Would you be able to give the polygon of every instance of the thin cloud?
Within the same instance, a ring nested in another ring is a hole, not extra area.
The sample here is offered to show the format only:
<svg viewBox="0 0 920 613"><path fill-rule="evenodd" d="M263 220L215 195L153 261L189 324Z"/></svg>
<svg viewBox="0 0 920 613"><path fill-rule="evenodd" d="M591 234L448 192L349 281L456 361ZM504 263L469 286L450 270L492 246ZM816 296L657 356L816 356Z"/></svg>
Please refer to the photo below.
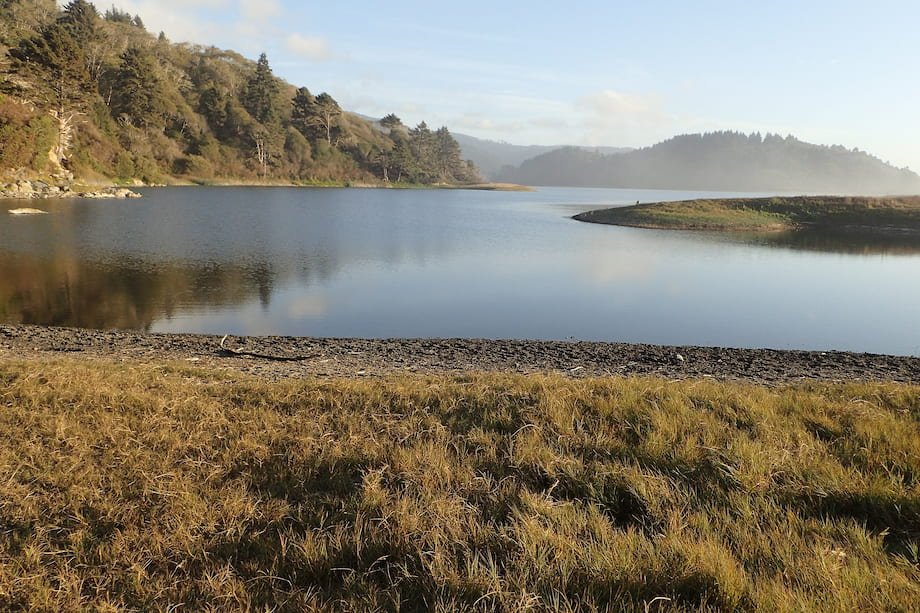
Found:
<svg viewBox="0 0 920 613"><path fill-rule="evenodd" d="M251 20L263 21L273 17L279 17L282 13L282 7L279 0L240 0L239 3L241 12L244 17Z"/></svg>
<svg viewBox="0 0 920 613"><path fill-rule="evenodd" d="M640 146L647 145L672 135L678 124L677 118L663 110L657 98L650 96L634 95L607 89L581 98L575 101L573 109L579 120L581 136L579 144L596 146L603 145L630 146Z"/></svg>
<svg viewBox="0 0 920 613"><path fill-rule="evenodd" d="M611 90L606 90L581 98L578 102L578 106L595 114L599 119L613 123L636 122L657 124L671 121L671 117L662 111L654 98L627 94Z"/></svg>
<svg viewBox="0 0 920 613"><path fill-rule="evenodd" d="M450 127L465 130L508 133L517 133L526 128L526 124L518 121L497 121L479 114L468 114L452 119L449 123Z"/></svg>
<svg viewBox="0 0 920 613"><path fill-rule="evenodd" d="M333 58L333 54L326 40L322 38L306 36L295 33L288 36L286 40L286 48L291 52L299 56L312 61L325 61Z"/></svg>

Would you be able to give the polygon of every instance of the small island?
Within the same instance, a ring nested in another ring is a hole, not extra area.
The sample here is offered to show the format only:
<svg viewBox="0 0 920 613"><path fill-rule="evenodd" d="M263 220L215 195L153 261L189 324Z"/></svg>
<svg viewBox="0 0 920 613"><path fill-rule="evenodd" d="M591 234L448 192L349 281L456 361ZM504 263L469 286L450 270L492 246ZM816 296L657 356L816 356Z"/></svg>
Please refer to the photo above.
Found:
<svg viewBox="0 0 920 613"><path fill-rule="evenodd" d="M732 232L781 232L816 228L879 233L920 233L920 196L883 197L797 196L741 199L703 199L674 202L661 202L589 211L573 216L576 220L595 223L655 229L694 230Z"/></svg>

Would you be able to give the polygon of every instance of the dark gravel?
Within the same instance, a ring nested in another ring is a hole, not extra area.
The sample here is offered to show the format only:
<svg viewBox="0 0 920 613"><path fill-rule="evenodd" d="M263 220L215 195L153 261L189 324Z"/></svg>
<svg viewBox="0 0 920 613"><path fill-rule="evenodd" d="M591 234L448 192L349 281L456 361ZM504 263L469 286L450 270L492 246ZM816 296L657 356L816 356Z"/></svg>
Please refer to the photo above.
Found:
<svg viewBox="0 0 920 613"><path fill-rule="evenodd" d="M157 334L32 326L0 325L0 358L70 356L127 361L174 360L250 373L271 378L316 376L355 377L405 373L456 373L474 371L495 371L525 373L557 371L574 376L658 376L671 379L710 378L772 384L814 379L836 381L877 380L920 383L920 357L909 357L839 352L817 352L664 346L586 342L479 340L475 339L342 339L287 337L228 337L222 350L220 336ZM241 356L232 351L248 352Z"/></svg>

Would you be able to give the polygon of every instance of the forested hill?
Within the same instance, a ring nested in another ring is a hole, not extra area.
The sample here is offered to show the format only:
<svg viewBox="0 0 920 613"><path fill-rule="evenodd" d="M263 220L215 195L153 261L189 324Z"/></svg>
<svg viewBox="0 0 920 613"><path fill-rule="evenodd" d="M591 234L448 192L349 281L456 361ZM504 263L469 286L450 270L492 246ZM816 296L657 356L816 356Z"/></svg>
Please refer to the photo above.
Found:
<svg viewBox="0 0 920 613"><path fill-rule="evenodd" d="M920 193L920 176L907 169L898 169L866 153L837 146L820 146L803 142L792 137L747 135L732 131L678 136L653 146L626 153L607 155L570 148L554 151L529 160L502 175L500 180L532 185L545 185L744 191L775 191L868 194L897 194Z"/></svg>
<svg viewBox="0 0 920 613"><path fill-rule="evenodd" d="M101 14L86 0L73 0L61 10L53 0L0 0L0 180L52 176L58 179L140 181L153 184L176 180L227 182L360 182L465 183L479 180L476 166L462 159L460 147L446 128L433 130L423 123L410 129L392 114L376 125L345 111L329 93L312 94L306 87L298 88L274 76L268 59L263 55L256 63L232 51L169 42L164 34L147 33L141 17L112 8Z"/></svg>
<svg viewBox="0 0 920 613"><path fill-rule="evenodd" d="M527 160L552 151L565 148L565 145L516 145L508 143L478 138L456 132L455 138L460 145L464 156L473 161L487 179L492 180L509 171L508 167L515 167ZM578 148L606 154L630 151L630 148L610 147L578 147Z"/></svg>

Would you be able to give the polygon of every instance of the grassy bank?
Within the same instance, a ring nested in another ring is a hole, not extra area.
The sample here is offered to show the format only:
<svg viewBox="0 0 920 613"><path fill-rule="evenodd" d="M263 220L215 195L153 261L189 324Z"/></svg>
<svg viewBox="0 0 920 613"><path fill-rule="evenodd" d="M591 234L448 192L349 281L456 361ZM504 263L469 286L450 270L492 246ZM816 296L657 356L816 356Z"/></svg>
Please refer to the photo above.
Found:
<svg viewBox="0 0 920 613"><path fill-rule="evenodd" d="M920 197L869 198L865 197L808 197L800 196L751 199L697 200L646 204L586 212L575 216L578 220L597 223L661 229L736 231L780 231L811 227L842 229L851 228L862 230L920 232Z"/></svg>
<svg viewBox="0 0 920 613"><path fill-rule="evenodd" d="M912 610L920 600L920 388L887 384L811 384L779 388L648 379L573 380L555 376L485 376L391 378L373 381L306 380L271 383L171 365L122 365L66 360L0 362L0 595L0 610L167 609L172 603L184 609L473 610L821 610Z"/></svg>

